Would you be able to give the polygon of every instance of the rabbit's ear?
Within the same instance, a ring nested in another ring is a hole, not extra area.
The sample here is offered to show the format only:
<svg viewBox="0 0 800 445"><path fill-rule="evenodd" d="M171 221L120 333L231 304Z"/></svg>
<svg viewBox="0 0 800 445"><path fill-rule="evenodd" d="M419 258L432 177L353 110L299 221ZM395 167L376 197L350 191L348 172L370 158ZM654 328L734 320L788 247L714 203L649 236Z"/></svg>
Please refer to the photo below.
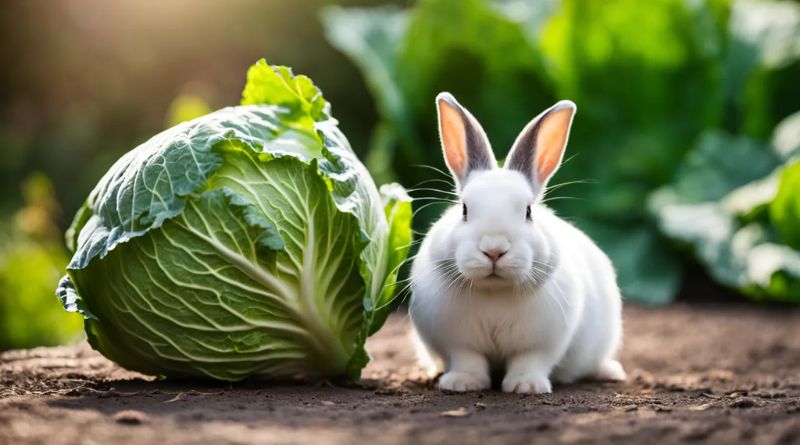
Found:
<svg viewBox="0 0 800 445"><path fill-rule="evenodd" d="M492 152L485 132L475 118L464 108L460 105L450 93L443 92L436 97L440 136L446 163L453 174L458 187L462 187L469 174L476 170L490 170L496 166L496 161Z"/></svg>
<svg viewBox="0 0 800 445"><path fill-rule="evenodd" d="M521 132L508 155L505 167L511 169L519 171L531 180L533 184L541 190L558 168L561 163L569 135L571 124L576 111L576 106L572 101L565 100L559 102L533 119Z"/></svg>

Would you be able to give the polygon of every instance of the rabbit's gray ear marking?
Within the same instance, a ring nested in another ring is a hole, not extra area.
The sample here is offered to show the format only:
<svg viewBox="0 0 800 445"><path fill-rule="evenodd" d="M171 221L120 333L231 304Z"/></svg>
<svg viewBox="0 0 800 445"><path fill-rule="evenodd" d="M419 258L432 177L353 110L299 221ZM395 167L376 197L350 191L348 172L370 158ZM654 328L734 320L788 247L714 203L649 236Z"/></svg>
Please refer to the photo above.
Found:
<svg viewBox="0 0 800 445"><path fill-rule="evenodd" d="M440 136L446 163L455 178L458 188L462 187L469 174L473 171L480 170L489 170L496 167L496 162L487 137L479 122L465 108L460 105L450 93L442 92L436 97Z"/></svg>
<svg viewBox="0 0 800 445"><path fill-rule="evenodd" d="M507 158L506 167L523 173L537 189L543 189L547 182L559 167L563 158L573 118L576 111L576 105L571 101L563 100L543 112L535 118L525 127L516 140Z"/></svg>

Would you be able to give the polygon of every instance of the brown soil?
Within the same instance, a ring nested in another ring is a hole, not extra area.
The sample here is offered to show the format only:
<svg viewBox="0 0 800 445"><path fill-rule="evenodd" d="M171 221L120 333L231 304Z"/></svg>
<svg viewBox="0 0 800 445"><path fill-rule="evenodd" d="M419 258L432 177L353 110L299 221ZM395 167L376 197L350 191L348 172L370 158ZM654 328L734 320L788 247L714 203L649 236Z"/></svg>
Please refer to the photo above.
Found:
<svg viewBox="0 0 800 445"><path fill-rule="evenodd" d="M626 341L620 358L631 376L626 384L585 383L555 388L554 394L539 396L508 395L495 391L467 394L443 394L421 377L406 337L408 322L404 315L395 315L369 345L375 359L364 372L365 381L355 387L277 385L249 382L232 385L160 382L118 368L84 345L8 352L0 356L0 444L151 443L189 444L208 443L403 443L601 443L626 441L630 443L800 443L800 309L735 305L679 305L655 311L631 306L626 309Z"/></svg>

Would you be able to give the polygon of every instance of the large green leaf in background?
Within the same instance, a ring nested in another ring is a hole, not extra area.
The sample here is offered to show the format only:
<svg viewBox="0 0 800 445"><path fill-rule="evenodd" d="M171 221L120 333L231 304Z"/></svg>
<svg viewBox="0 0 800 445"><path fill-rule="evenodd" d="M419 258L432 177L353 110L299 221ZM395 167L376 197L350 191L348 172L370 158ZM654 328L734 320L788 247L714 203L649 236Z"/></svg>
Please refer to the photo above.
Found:
<svg viewBox="0 0 800 445"><path fill-rule="evenodd" d="M396 273L410 245L410 202L400 186L391 186L382 196L331 117L326 100L306 76L294 76L287 67L270 67L262 60L250 69L241 106L226 108L166 130L122 157L101 180L76 218L67 239L74 254L58 292L66 308L84 313L89 343L105 355L132 370L172 377L208 377L235 381L252 375L283 376L299 373L312 376L357 378L368 359L363 347L367 336L379 327L393 298Z"/></svg>
<svg viewBox="0 0 800 445"><path fill-rule="evenodd" d="M800 162L796 162L782 172L776 195L770 206L770 217L783 242L795 249L800 250Z"/></svg>
<svg viewBox="0 0 800 445"><path fill-rule="evenodd" d="M800 112L779 124L771 143L761 144L746 138L717 133L708 135L681 167L674 183L661 189L652 195L651 206L664 233L692 250L699 260L719 283L739 290L753 298L800 302L800 253L796 249L797 224L800 214L796 199L800 177L800 149L783 146L788 134L800 131Z"/></svg>
<svg viewBox="0 0 800 445"><path fill-rule="evenodd" d="M665 240L647 205L652 191L673 181L673 175L694 150L701 150L721 131L749 135L756 146L769 135L773 126L798 107L789 100L799 84L790 80L798 70L798 6L784 2L658 0L650 2L623 0L588 2L573 0L553 1L420 0L413 9L329 9L322 15L330 41L361 68L381 115L368 165L377 176L396 178L413 187L450 189L433 173L414 164L443 168L436 132L433 99L440 90L452 91L484 125L500 159L524 124L556 99L567 98L579 104L565 163L554 183L590 182L549 192L549 204L592 236L612 258L618 270L619 281L626 298L650 304L668 303L677 292L682 273L678 255ZM443 208L427 201L447 195L428 191L431 196L421 199L414 227L423 232Z"/></svg>

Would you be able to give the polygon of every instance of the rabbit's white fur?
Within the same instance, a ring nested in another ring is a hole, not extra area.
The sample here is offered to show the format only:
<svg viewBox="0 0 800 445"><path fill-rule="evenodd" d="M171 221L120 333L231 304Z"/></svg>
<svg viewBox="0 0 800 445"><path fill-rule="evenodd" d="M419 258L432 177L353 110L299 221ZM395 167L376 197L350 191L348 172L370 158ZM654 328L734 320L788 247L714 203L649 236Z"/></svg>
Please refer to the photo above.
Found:
<svg viewBox="0 0 800 445"><path fill-rule="evenodd" d="M502 391L522 393L551 393L551 378L565 384L586 377L615 380L625 380L624 369L614 358L622 337L621 299L611 261L584 233L558 217L540 202L540 193L546 181L534 181L519 171L494 166L490 169L468 171L461 177L455 172L461 187L460 196L469 213L465 220L461 204L452 207L431 227L412 266L412 298L410 311L421 354L433 373L444 372L439 381L440 389L454 391L482 390L490 387L490 369L505 369ZM493 251L506 252L494 262L483 252ZM531 219L526 219L526 207L531 204Z"/></svg>

